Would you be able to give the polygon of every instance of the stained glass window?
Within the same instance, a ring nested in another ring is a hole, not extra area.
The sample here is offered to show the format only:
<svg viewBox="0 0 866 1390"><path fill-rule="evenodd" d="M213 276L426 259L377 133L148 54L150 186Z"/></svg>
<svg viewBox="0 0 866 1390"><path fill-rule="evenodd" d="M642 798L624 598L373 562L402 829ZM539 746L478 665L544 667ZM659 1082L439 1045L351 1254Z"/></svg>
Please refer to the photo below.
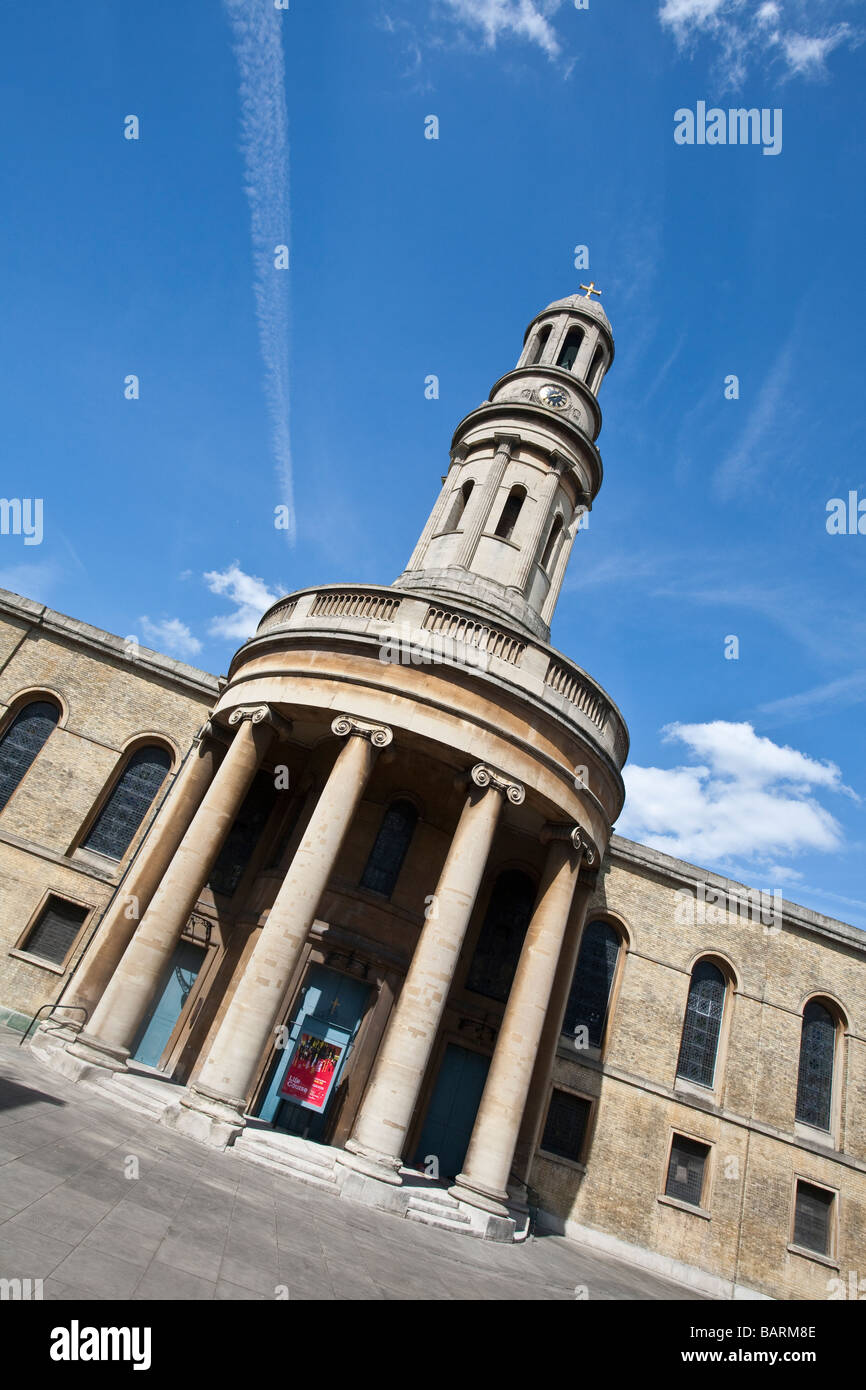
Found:
<svg viewBox="0 0 866 1390"><path fill-rule="evenodd" d="M214 892L231 896L237 887L255 849L273 807L277 794L273 775L263 772L258 774L245 798L217 859L207 884Z"/></svg>
<svg viewBox="0 0 866 1390"><path fill-rule="evenodd" d="M709 1151L708 1145L675 1134L672 1145L665 1190L665 1194L700 1208L703 1190L705 1166Z"/></svg>
<svg viewBox="0 0 866 1390"><path fill-rule="evenodd" d="M157 745L138 748L130 757L123 771L84 842L85 847L117 860L122 859L161 787L171 763L170 755Z"/></svg>
<svg viewBox="0 0 866 1390"><path fill-rule="evenodd" d="M798 1181L796 1190L795 1213L793 1239L795 1244L820 1254L826 1255L830 1254L830 1219L835 1194L802 1181Z"/></svg>
<svg viewBox="0 0 866 1390"><path fill-rule="evenodd" d="M503 1002L507 1000L532 912L536 891L533 881L525 874L516 870L508 870L499 875L494 885L467 979L467 988L474 992Z"/></svg>
<svg viewBox="0 0 866 1390"><path fill-rule="evenodd" d="M581 1160L591 1105L589 1100L554 1088L540 1148L576 1162Z"/></svg>
<svg viewBox="0 0 866 1390"><path fill-rule="evenodd" d="M23 951L57 965L63 965L89 912L88 908L51 895L22 946Z"/></svg>
<svg viewBox="0 0 866 1390"><path fill-rule="evenodd" d="M796 1120L826 1131L830 1129L836 1030L834 1019L824 1005L812 999L804 1010L801 1036L796 1107Z"/></svg>
<svg viewBox="0 0 866 1390"><path fill-rule="evenodd" d="M680 1049L677 1071L678 1076L707 1087L713 1086L726 989L724 974L710 961L700 961L693 970Z"/></svg>
<svg viewBox="0 0 866 1390"><path fill-rule="evenodd" d="M592 921L585 926L565 1016L563 1031L574 1035L579 1027L587 1027L589 1045L596 1048L601 1046L620 946L620 937L611 925L602 921Z"/></svg>
<svg viewBox="0 0 866 1390"><path fill-rule="evenodd" d="M384 815L375 841L361 879L361 887L390 898L394 889L418 819L417 809L410 801L398 800L390 805Z"/></svg>
<svg viewBox="0 0 866 1390"><path fill-rule="evenodd" d="M59 720L59 711L56 705L48 701L34 701L23 708L14 719L0 742L0 811L4 808L40 751Z"/></svg>

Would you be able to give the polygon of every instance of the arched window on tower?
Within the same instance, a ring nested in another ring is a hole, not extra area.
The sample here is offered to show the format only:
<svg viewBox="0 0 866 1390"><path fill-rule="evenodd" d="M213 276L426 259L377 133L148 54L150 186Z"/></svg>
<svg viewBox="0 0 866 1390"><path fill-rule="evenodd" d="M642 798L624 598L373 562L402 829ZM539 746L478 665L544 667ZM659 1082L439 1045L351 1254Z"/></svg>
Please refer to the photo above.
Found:
<svg viewBox="0 0 866 1390"><path fill-rule="evenodd" d="M518 870L506 870L499 874L493 886L489 902L467 977L466 988L472 992L503 1002L507 1000L531 916L536 894L536 886L528 875Z"/></svg>
<svg viewBox="0 0 866 1390"><path fill-rule="evenodd" d="M518 484L512 488L504 505L494 533L496 537L507 540L511 539L526 496L526 489Z"/></svg>
<svg viewBox="0 0 866 1390"><path fill-rule="evenodd" d="M677 1076L708 1088L713 1087L725 1000L726 980L721 970L710 960L701 960L695 966L692 973L677 1069Z"/></svg>
<svg viewBox="0 0 866 1390"><path fill-rule="evenodd" d="M837 1026L834 1017L821 1001L813 998L804 1009L801 1036L796 1107L796 1121L829 1132L831 1123L834 1066L837 1034Z"/></svg>
<svg viewBox="0 0 866 1390"><path fill-rule="evenodd" d="M455 531L459 526L474 487L474 482L468 479L454 495L448 517L443 530L447 532Z"/></svg>
<svg viewBox="0 0 866 1390"><path fill-rule="evenodd" d="M40 752L58 721L60 712L56 704L46 700L36 700L24 706L14 718L0 741L0 811L4 808Z"/></svg>
<svg viewBox="0 0 866 1390"><path fill-rule="evenodd" d="M136 834L162 785L171 765L171 757L165 749L156 745L148 745L139 748L129 757L121 774L83 843L83 847L100 853L117 860L122 859Z"/></svg>
<svg viewBox="0 0 866 1390"><path fill-rule="evenodd" d="M385 812L378 833L361 878L361 887L390 898L395 886L418 820L418 809L406 799L393 801Z"/></svg>
<svg viewBox="0 0 866 1390"><path fill-rule="evenodd" d="M562 514L558 513L553 522L542 557L541 566L545 571L549 571L557 553L559 541L562 534L564 522Z"/></svg>
<svg viewBox="0 0 866 1390"><path fill-rule="evenodd" d="M585 336L584 331L576 326L569 329L558 357L556 365L571 372L574 367L580 348Z"/></svg>
<svg viewBox="0 0 866 1390"><path fill-rule="evenodd" d="M593 392L597 392L600 386L604 367L605 351L603 345L599 343L593 356L589 372L587 376L587 382Z"/></svg>
<svg viewBox="0 0 866 1390"><path fill-rule="evenodd" d="M622 943L619 933L606 921L591 921L585 926L581 939L580 950L564 1019L563 1032L574 1035L581 1026L587 1029L589 1047L601 1048L607 1022L611 995Z"/></svg>
<svg viewBox="0 0 866 1390"><path fill-rule="evenodd" d="M526 366L536 365L540 361L551 335L552 325L546 325L539 330L527 360Z"/></svg>

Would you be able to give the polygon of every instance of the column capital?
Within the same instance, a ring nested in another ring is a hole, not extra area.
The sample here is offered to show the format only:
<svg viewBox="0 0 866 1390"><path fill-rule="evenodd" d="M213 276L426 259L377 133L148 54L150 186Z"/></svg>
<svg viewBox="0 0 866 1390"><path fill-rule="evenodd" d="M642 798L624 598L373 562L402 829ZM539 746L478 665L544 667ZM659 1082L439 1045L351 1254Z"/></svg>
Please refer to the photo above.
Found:
<svg viewBox="0 0 866 1390"><path fill-rule="evenodd" d="M354 736L366 738L377 748L387 747L393 741L393 731L389 726L363 720L351 715L344 714L336 717L333 721L331 727L332 731L337 737Z"/></svg>
<svg viewBox="0 0 866 1390"><path fill-rule="evenodd" d="M589 867L597 862L599 857L597 848L591 838L581 826L571 823L547 823L542 829L540 837L542 843L548 843L552 841L570 841L573 848Z"/></svg>
<svg viewBox="0 0 866 1390"><path fill-rule="evenodd" d="M266 723L281 737L287 737L291 732L292 726L291 722L279 714L266 704L249 706L239 706L232 711L228 719L229 726L236 726L248 720L254 725Z"/></svg>
<svg viewBox="0 0 866 1390"><path fill-rule="evenodd" d="M520 434L495 432L493 437L497 453L505 453L509 455L520 442Z"/></svg>
<svg viewBox="0 0 866 1390"><path fill-rule="evenodd" d="M518 805L525 800L525 788L521 783L510 779L484 763L478 763L471 770L469 775L472 782L483 790L491 786L513 804Z"/></svg>

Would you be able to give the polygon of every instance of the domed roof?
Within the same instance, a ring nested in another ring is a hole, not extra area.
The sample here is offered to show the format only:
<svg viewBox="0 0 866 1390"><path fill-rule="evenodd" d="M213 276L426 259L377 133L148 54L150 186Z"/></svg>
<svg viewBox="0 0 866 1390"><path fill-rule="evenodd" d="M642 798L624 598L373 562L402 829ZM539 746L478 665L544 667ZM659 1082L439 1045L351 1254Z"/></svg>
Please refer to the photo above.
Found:
<svg viewBox="0 0 866 1390"><path fill-rule="evenodd" d="M549 304L536 318L551 311L564 310L577 310L601 323L612 336L612 327L601 304L588 295L576 293Z"/></svg>

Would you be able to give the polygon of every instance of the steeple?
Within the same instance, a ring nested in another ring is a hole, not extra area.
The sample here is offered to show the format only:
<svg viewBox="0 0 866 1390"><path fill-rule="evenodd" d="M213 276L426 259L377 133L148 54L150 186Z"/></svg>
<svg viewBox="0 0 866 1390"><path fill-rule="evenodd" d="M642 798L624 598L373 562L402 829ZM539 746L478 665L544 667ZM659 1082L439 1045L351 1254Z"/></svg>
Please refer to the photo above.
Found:
<svg viewBox="0 0 866 1390"><path fill-rule="evenodd" d="M582 516L590 509L602 482L602 461L595 444L602 422L596 395L614 356L612 329L603 308L591 296L600 293L592 282L578 294L551 303L530 322L517 365L491 387L490 398L461 421L452 439L450 468L439 496L405 571L394 586L457 601L547 642L550 623Z"/></svg>

